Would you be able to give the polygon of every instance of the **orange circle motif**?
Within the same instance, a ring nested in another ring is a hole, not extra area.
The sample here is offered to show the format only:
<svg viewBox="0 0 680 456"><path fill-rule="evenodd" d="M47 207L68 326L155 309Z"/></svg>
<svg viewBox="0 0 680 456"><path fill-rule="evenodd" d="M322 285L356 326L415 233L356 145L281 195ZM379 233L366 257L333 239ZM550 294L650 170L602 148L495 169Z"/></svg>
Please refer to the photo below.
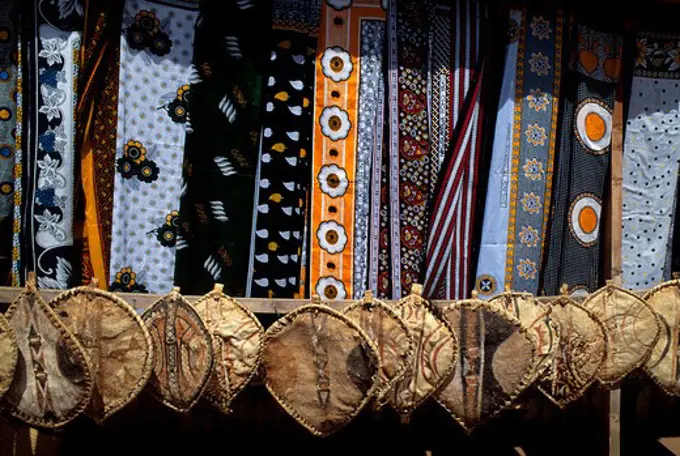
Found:
<svg viewBox="0 0 680 456"><path fill-rule="evenodd" d="M589 139L593 141L597 141L601 140L604 136L606 132L606 126L605 122L599 114L591 112L586 115L585 124L585 130L587 135Z"/></svg>
<svg viewBox="0 0 680 456"><path fill-rule="evenodd" d="M595 231L597 226L598 218L596 211L591 206L585 206L580 212L578 216L578 222L580 227L585 233L589 234Z"/></svg>
<svg viewBox="0 0 680 456"><path fill-rule="evenodd" d="M5 108L1 108L3 109L0 109L0 120L4 120L2 121L8 120L11 118L11 114L9 110Z"/></svg>

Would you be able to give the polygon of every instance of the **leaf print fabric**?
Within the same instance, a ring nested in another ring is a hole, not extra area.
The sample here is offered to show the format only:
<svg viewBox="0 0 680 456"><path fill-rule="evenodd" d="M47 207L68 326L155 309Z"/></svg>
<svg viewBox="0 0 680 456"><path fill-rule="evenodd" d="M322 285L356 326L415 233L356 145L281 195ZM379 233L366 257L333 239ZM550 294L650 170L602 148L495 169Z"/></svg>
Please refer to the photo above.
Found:
<svg viewBox="0 0 680 456"><path fill-rule="evenodd" d="M267 49L269 24L265 19L267 12L265 2L255 2L251 8L240 9L236 3L208 0L200 4L202 19L196 31L196 39L187 115L191 125L191 133L187 135L185 166L186 190L182 196L179 214L180 228L176 248L175 282L185 293L202 294L212 289L215 282L224 284L225 293L234 296L244 296L246 291L255 176L261 127L260 119L262 90L260 77L269 54ZM297 202L290 201L283 207L298 208ZM273 256L279 245L272 245ZM278 152L265 151L271 155Z"/></svg>

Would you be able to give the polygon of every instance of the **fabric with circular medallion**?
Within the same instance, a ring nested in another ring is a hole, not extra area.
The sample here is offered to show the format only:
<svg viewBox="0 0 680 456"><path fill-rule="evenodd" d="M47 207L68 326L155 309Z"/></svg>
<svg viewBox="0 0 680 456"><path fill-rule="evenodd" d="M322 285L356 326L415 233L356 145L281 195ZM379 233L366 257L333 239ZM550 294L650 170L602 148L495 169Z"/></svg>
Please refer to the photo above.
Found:
<svg viewBox="0 0 680 456"><path fill-rule="evenodd" d="M588 194L577 197L572 203L569 210L570 214L569 225L572 234L581 245L585 247L589 247L595 244L598 239L602 207L598 198Z"/></svg>
<svg viewBox="0 0 680 456"><path fill-rule="evenodd" d="M546 240L546 262L543 272L543 288L547 295L558 295L562 284L566 283L570 290L580 289L592 292L600 286L600 266L602 258L599 240L602 203L609 170L609 155L612 131L612 116L622 55L623 37L594 30L579 24L575 29L578 39L564 83L564 103L556 167L550 231Z"/></svg>
<svg viewBox="0 0 680 456"><path fill-rule="evenodd" d="M194 43L194 26L198 13L195 6L187 2L172 6L141 0L127 0L123 14L123 32L120 39L120 73L111 250L109 278L112 289L118 288L115 280L118 273L128 268L136 274L135 283L150 293L168 293L173 285L176 249L182 246L181 219L177 216L183 184L182 169L187 131L184 123L179 123L170 114L169 107L183 92L191 77L191 61Z"/></svg>

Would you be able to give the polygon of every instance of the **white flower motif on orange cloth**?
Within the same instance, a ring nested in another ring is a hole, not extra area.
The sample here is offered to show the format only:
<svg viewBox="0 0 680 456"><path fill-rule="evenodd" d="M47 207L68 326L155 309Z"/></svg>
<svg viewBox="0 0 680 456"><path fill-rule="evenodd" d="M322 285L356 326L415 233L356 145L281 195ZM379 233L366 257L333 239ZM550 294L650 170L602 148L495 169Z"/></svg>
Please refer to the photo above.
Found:
<svg viewBox="0 0 680 456"><path fill-rule="evenodd" d="M348 112L336 106L330 106L324 108L320 116L319 120L323 134L334 141L345 139L348 135L351 128L351 123Z"/></svg>
<svg viewBox="0 0 680 456"><path fill-rule="evenodd" d="M549 62L549 58L545 55L540 52L536 53L532 53L531 57L529 61L531 71L539 76L543 76L548 75L549 71L552 67Z"/></svg>
<svg viewBox="0 0 680 456"><path fill-rule="evenodd" d="M531 25L530 26L532 29L532 35L540 40L549 39L552 31L549 21L544 19L541 15L534 17Z"/></svg>
<svg viewBox="0 0 680 456"><path fill-rule="evenodd" d="M530 226L523 226L521 231L519 235L521 244L522 244L528 247L536 247L540 239L539 236L538 230Z"/></svg>
<svg viewBox="0 0 680 456"><path fill-rule="evenodd" d="M525 133L528 142L535 146L541 146L545 145L545 140L547 139L546 130L544 127L539 126L538 122L527 126Z"/></svg>
<svg viewBox="0 0 680 456"><path fill-rule="evenodd" d="M535 278L537 272L536 263L528 259L523 259L525 260L520 260L519 264L517 268L519 275L524 279L529 280Z"/></svg>
<svg viewBox="0 0 680 456"><path fill-rule="evenodd" d="M526 97L529 104L529 107L533 109L537 112L543 111L547 111L547 108L550 102L548 94L544 92L539 89L531 89L530 94Z"/></svg>
<svg viewBox="0 0 680 456"><path fill-rule="evenodd" d="M542 205L539 196L532 192L528 193L524 193L524 194L521 200L521 203L524 211L533 214L537 214L541 209Z"/></svg>
<svg viewBox="0 0 680 456"><path fill-rule="evenodd" d="M531 159L527 159L523 167L524 172L526 177L534 181L542 179L544 171L542 163L535 158Z"/></svg>
<svg viewBox="0 0 680 456"><path fill-rule="evenodd" d="M353 70L353 64L349 52L338 46L333 46L335 47L326 48L323 53L321 59L321 63L323 74L335 82L339 82L348 80Z"/></svg>
<svg viewBox="0 0 680 456"><path fill-rule="evenodd" d="M331 254L337 254L343 251L347 243L348 239L345 228L341 225L334 221L330 220L331 221L325 221L320 223L316 233L317 239L321 248Z"/></svg>
<svg viewBox="0 0 680 456"><path fill-rule="evenodd" d="M344 300L347 296L347 292L343 282L331 276L324 277L321 277L317 283L315 288L316 294L320 296L324 300Z"/></svg>

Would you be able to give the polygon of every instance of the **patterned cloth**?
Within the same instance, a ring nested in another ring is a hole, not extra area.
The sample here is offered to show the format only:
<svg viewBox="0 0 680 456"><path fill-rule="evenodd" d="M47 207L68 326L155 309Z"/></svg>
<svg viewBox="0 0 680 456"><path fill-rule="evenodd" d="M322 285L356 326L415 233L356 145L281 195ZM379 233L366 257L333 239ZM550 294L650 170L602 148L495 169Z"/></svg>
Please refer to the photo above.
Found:
<svg viewBox="0 0 680 456"><path fill-rule="evenodd" d="M262 297L293 298L300 290L302 249L309 181L313 126L312 109L316 40L309 36L313 28L318 25L319 18L313 15L319 5L314 1L293 5L279 0L274 3L274 26L270 65L265 92L265 111L263 115L263 136L255 183L255 199L248 271L248 288L245 296ZM297 7L296 11L306 23L293 21L294 14L289 7Z"/></svg>
<svg viewBox="0 0 680 456"><path fill-rule="evenodd" d="M180 239L180 222L178 213L181 193L187 107L195 22L198 14L194 3L175 1L171 6L164 2L153 2L145 0L127 0L124 7L120 53L120 84L119 94L110 273L111 290L139 292L166 293L172 288L175 263L175 248Z"/></svg>
<svg viewBox="0 0 680 456"><path fill-rule="evenodd" d="M30 60L29 69L39 76L28 85L32 96L25 101L31 104L25 123L27 129L26 136L30 135L25 159L26 179L26 215L23 220L25 236L26 268L35 272L39 288L65 289L71 285L73 248L75 129L76 80L78 69L81 36L83 11L79 3L66 1L48 2L38 0L34 5L31 18L34 38L29 44L27 59Z"/></svg>
<svg viewBox="0 0 680 456"><path fill-rule="evenodd" d="M455 4L451 21L454 25L453 51L449 49L452 63L449 70L442 62L442 56L431 64L442 66L430 72L432 92L430 104L433 108L431 124L432 133L430 167L439 162L439 157L446 157L440 182L438 174L431 176L432 183L438 183L438 188L433 201L426 261L425 280L425 292L427 296L443 299L462 299L467 297L469 289L475 196L478 164L481 146L481 125L482 119L480 97L482 78L478 61L482 20L485 15L485 7L475 2L459 0ZM453 150L448 151L451 130L456 132ZM444 21L443 32L451 27ZM443 21L433 21L435 27ZM443 53L433 51L433 56ZM434 43L442 40L437 38Z"/></svg>
<svg viewBox="0 0 680 456"><path fill-rule="evenodd" d="M680 158L680 57L679 36L640 34L637 39L637 53L624 140L623 185L623 214L622 267L624 287L634 289L649 288L669 278L671 272L665 266L675 207L674 198L677 186L678 162Z"/></svg>
<svg viewBox="0 0 680 456"><path fill-rule="evenodd" d="M19 29L17 40L17 66L16 81L17 91L16 100L17 108L14 141L14 159L13 178L14 186L13 219L11 261L11 286L16 287L23 285L22 280L23 265L22 260L22 232L24 216L24 202L23 198L24 178L23 166L24 162L23 146L24 136L23 130L24 113L31 110L25 108L24 85L26 81L23 76L24 66L24 50L22 41L26 31ZM22 21L26 16L33 17L30 8L25 8L22 12Z"/></svg>
<svg viewBox="0 0 680 456"><path fill-rule="evenodd" d="M431 191L429 162L430 152L427 99L428 45L428 2L420 0L390 0L388 32L390 36L388 50L390 121L390 150L400 152L390 154L390 211L391 223L392 296L396 299L408 294L413 283L420 281L426 246L428 218L428 199Z"/></svg>
<svg viewBox="0 0 680 456"><path fill-rule="evenodd" d="M568 72L565 79L563 118L560 134L560 148L557 161L551 226L547 246L546 265L544 269L543 289L547 295L558 295L562 284L568 284L570 292L583 291L592 292L601 285L599 281L600 255L599 235L603 196L609 167L612 131L612 114L615 98L615 89L621 66L622 37L595 31L579 25L574 36L577 43L573 52L572 71Z"/></svg>
<svg viewBox="0 0 680 456"><path fill-rule="evenodd" d="M370 202L372 169L375 157L382 157L382 130L380 123L384 93L381 52L384 41L385 11L378 0L369 0L349 8L346 1L328 0L322 11L316 74L314 149L312 170L314 181L312 192L310 280L313 291L327 300L356 298L366 289L368 277L366 260L369 249L368 231L371 215Z"/></svg>
<svg viewBox="0 0 680 456"><path fill-rule="evenodd" d="M245 296L249 258L249 243L252 231L254 184L261 124L260 117L262 95L260 75L266 71L261 65L269 54L271 23L262 19L269 16L262 2L209 0L201 3L201 20L196 33L196 52L191 81L191 96L189 100L190 133L187 140L187 152L185 164L186 190L181 202L181 221L178 225L178 233L183 238L178 245L175 281L184 293L202 294L210 290L216 281L222 283L227 294L234 296Z"/></svg>
<svg viewBox="0 0 680 456"><path fill-rule="evenodd" d="M14 197L13 193L14 187L13 173L14 173L16 143L14 138L17 121L17 74L18 66L19 4L18 0L5 0L0 3L0 222L13 214Z"/></svg>
<svg viewBox="0 0 680 456"><path fill-rule="evenodd" d="M488 298L502 291L506 285L517 291L538 292L539 269L541 264L543 240L550 204L557 117L560 93L564 18L561 11L548 14L513 10L510 14L510 43L506 51L506 63L497 121L477 271L476 287L481 297Z"/></svg>
<svg viewBox="0 0 680 456"><path fill-rule="evenodd" d="M123 3L104 0L91 0L88 5L84 41L84 55L80 78L81 86L77 108L77 141L81 162L81 179L84 192L85 214L84 234L86 247L83 251L82 274L84 283L88 283L93 277L98 279L100 287L106 288L109 283L109 271L111 246L114 178L116 167L116 139L118 115L119 70L121 25L118 19L122 14Z"/></svg>

